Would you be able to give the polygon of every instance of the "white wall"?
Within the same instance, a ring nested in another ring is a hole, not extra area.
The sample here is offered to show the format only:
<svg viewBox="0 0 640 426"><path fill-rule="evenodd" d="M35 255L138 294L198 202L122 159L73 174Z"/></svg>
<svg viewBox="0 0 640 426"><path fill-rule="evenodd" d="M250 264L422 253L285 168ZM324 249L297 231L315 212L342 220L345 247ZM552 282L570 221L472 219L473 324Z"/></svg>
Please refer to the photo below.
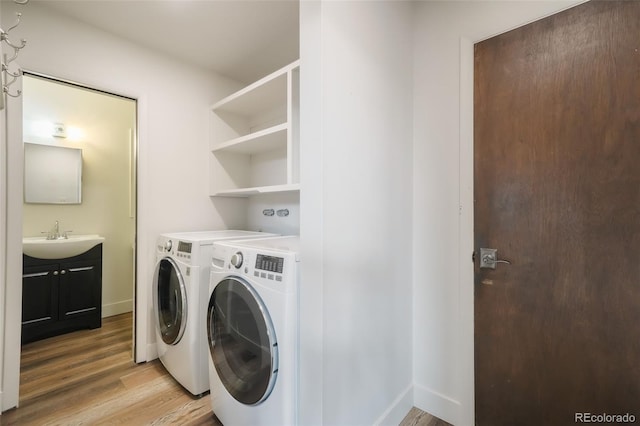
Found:
<svg viewBox="0 0 640 426"><path fill-rule="evenodd" d="M302 258L301 301L301 424L368 425L378 422L397 423L411 406L412 365L411 266L412 169L411 46L411 5L403 2L301 2L301 220Z"/></svg>
<svg viewBox="0 0 640 426"><path fill-rule="evenodd" d="M414 155L413 180L414 212L413 216L414 332L413 360L414 364L415 405L456 425L473 425L473 271L471 256L473 250L472 173L473 67L473 43L556 12L579 2L573 1L521 1L517 2L483 1L461 2L420 2L416 4L414 32Z"/></svg>
<svg viewBox="0 0 640 426"><path fill-rule="evenodd" d="M470 107L468 71L461 70L461 47L468 56L470 47L460 39L476 41L556 11L576 2L418 2L322 2L310 0L301 2L301 236L302 240L300 417L302 424L349 424L396 423L411 402L455 424L470 425L473 421L472 281L464 280L471 265L468 251L470 210L468 125L460 121L461 114L468 121ZM28 30L29 49L25 49L22 62L26 68L140 98L140 164L139 281L150 282L153 243L158 232L244 223L232 200L218 200L219 216L206 195L206 158L206 106L225 95L233 84L169 60L30 4L22 25ZM175 194L178 205L163 205L163 192ZM2 2L2 26L7 24L11 3ZM182 120L173 120L178 110ZM172 158L185 159L176 165Z"/></svg>
<svg viewBox="0 0 640 426"><path fill-rule="evenodd" d="M299 192L288 192L284 193L264 194L251 197L247 201L247 229L276 233L283 235L299 235L300 231L300 196ZM272 209L277 213L272 216L265 216L262 211L266 209ZM286 217L284 211L289 212ZM282 211L280 215L276 212Z"/></svg>
<svg viewBox="0 0 640 426"><path fill-rule="evenodd" d="M23 8L23 17L18 36L28 39L28 47L21 52L20 61L25 69L135 98L138 100L138 128L139 132L138 169L137 298L143 305L150 296L150 284L153 272L155 239L160 232L212 229L243 225L247 221L244 212L228 200L212 201L208 196L208 158L204 153L208 152L208 106L238 88L237 84L200 69L170 59L58 14L35 2L31 2ZM146 303L136 324L141 333L137 352L145 359L147 349L153 351L154 331L150 323L151 303ZM16 6L11 2L2 2L2 27L10 26ZM23 185L20 180L9 184ZM20 246L10 248L19 252Z"/></svg>
<svg viewBox="0 0 640 426"><path fill-rule="evenodd" d="M136 103L132 100L67 85L44 79L26 76L23 80L23 136L25 142L64 147L82 149L82 203L69 205L25 203L23 207L23 236L40 236L51 229L55 221L59 221L60 232L73 231L70 235L89 234L98 234L104 237L102 268L102 316L106 317L132 311L134 284L133 246L135 239L135 159L132 155L135 151ZM67 128L67 138L52 137L50 124L57 122L65 124Z"/></svg>

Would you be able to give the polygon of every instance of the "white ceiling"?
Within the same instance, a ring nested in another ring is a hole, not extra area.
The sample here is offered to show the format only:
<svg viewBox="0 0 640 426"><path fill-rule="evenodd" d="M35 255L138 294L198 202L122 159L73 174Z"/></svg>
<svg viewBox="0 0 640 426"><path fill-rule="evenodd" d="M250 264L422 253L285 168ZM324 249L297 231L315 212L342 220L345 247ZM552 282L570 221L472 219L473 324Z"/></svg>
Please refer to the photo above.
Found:
<svg viewBox="0 0 640 426"><path fill-rule="evenodd" d="M299 0L38 0L31 0L91 25L149 48L213 71L245 83L250 83L299 58Z"/></svg>

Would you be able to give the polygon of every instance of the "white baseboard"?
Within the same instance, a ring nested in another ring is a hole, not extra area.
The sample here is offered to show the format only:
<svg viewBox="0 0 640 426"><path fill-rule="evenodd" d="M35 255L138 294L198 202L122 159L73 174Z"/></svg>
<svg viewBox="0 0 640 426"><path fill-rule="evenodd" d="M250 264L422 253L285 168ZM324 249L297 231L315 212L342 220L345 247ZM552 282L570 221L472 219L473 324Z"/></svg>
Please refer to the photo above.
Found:
<svg viewBox="0 0 640 426"><path fill-rule="evenodd" d="M102 307L102 318L118 315L124 313L133 311L133 299L121 301L116 303L104 304Z"/></svg>
<svg viewBox="0 0 640 426"><path fill-rule="evenodd" d="M460 424L459 420L461 416L461 403L421 385L414 385L414 406L453 425L458 425Z"/></svg>
<svg viewBox="0 0 640 426"><path fill-rule="evenodd" d="M401 393L385 411L374 424L375 426L398 425L409 412L413 406L414 397L413 392L414 387L412 383L406 390Z"/></svg>

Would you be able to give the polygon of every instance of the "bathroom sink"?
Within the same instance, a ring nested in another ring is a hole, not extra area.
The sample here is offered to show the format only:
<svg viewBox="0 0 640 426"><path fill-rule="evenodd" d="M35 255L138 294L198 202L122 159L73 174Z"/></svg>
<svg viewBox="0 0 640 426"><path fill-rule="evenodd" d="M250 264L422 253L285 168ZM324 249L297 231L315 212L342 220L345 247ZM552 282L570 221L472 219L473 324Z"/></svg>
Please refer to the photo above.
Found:
<svg viewBox="0 0 640 426"><path fill-rule="evenodd" d="M89 234L85 235L69 235L68 238L61 238L49 240L44 237L23 237L23 253L32 257L44 259L59 259L71 257L81 254L92 248L98 244L103 242L105 238L95 234Z"/></svg>

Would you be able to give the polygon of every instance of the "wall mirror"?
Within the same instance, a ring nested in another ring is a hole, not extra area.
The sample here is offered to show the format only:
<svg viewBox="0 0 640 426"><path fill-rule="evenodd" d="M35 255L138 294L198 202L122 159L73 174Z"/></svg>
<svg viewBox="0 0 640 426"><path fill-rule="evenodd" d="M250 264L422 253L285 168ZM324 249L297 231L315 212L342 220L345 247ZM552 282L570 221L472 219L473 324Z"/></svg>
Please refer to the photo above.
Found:
<svg viewBox="0 0 640 426"><path fill-rule="evenodd" d="M55 204L81 204L82 150L80 149L29 143L24 143L24 197L26 203Z"/></svg>

